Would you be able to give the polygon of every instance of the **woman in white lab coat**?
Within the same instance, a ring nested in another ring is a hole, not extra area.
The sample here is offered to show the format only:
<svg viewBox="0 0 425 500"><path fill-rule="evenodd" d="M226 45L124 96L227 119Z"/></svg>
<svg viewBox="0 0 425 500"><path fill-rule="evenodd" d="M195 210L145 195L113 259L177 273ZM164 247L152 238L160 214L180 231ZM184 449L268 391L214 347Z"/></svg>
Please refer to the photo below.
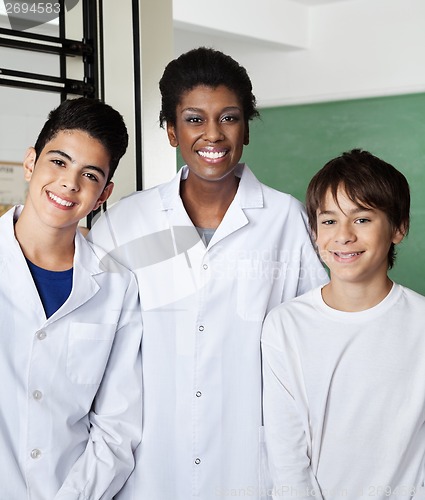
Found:
<svg viewBox="0 0 425 500"><path fill-rule="evenodd" d="M94 226L88 237L137 274L144 322L143 355L143 438L136 455L136 468L118 498L140 500L208 500L237 495L258 499L267 495L262 439L260 336L263 319L273 306L307 291L327 279L310 241L302 205L294 198L261 184L247 166L239 163L243 148L249 141L249 120L258 115L250 80L244 68L227 55L211 49L199 48L182 55L167 66L160 83L162 96L161 125L165 124L170 144L179 148L186 164L172 181L152 189L131 195L113 206Z"/></svg>

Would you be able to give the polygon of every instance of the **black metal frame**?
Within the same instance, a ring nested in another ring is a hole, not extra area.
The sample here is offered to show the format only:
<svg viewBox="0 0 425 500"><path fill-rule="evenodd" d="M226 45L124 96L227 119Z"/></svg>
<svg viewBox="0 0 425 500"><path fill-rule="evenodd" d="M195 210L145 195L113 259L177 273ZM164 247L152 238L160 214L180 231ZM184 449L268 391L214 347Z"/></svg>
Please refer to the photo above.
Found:
<svg viewBox="0 0 425 500"><path fill-rule="evenodd" d="M135 92L134 96L135 104L135 151L136 173L136 190L143 190L142 164L142 136L141 113L142 102L141 89L140 51L140 22L139 18L140 14L139 7L139 0L133 0L132 4L133 38L133 56L134 78L134 86Z"/></svg>
<svg viewBox="0 0 425 500"><path fill-rule="evenodd" d="M83 18L83 40L70 40L65 37L65 0L59 0L60 4L59 21L59 36L57 37L14 30L10 29L0 28L0 46L10 48L58 55L60 59L60 77L54 77L40 73L24 72L0 67L0 86L12 86L18 88L60 93L62 102L69 94L90 97L99 97L99 85L97 48L97 2L92 0L82 0ZM81 81L66 78L66 58L70 56L78 56L82 58L84 67L84 77Z"/></svg>
<svg viewBox="0 0 425 500"><path fill-rule="evenodd" d="M59 93L62 102L70 95L80 96L92 98L99 98L103 93L103 76L99 76L99 63L103 69L103 43L102 20L98 18L97 1L89 0L82 0L83 40L72 40L66 38L65 21L65 0L59 0L60 5L59 16L59 37L8 29L0 28L0 46L14 49L53 54L59 56L59 77L39 73L19 71L0 67L0 86L9 86L17 88ZM67 58L71 57L82 57L83 69L83 80L67 79ZM94 213L87 215L87 225L90 229ZM100 45L98 41L98 32L100 36Z"/></svg>
<svg viewBox="0 0 425 500"><path fill-rule="evenodd" d="M40 73L19 71L0 67L0 86L11 86L17 88L59 93L62 101L70 95L104 99L105 91L104 79L103 16L103 0L82 0L83 18L83 40L68 40L65 35L65 0L59 0L60 5L59 20L59 36L57 37L0 28L0 46L10 48L58 55L60 64L60 76L56 77ZM132 0L133 44L135 95L135 152L136 190L143 190L142 171L141 81L140 60L140 37L139 0ZM67 78L66 63L69 56L81 57L84 67L83 80L76 80ZM93 218L101 209L87 215L87 227L91 227ZM106 211L106 201L102 208Z"/></svg>

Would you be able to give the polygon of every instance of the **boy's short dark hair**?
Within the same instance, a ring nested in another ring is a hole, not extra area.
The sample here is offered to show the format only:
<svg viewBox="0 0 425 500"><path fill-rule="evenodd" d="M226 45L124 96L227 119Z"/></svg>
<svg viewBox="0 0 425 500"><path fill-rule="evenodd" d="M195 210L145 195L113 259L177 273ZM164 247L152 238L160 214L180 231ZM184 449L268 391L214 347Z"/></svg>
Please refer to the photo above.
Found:
<svg viewBox="0 0 425 500"><path fill-rule="evenodd" d="M109 172L107 183L111 180L121 158L126 151L128 144L128 133L123 118L120 113L110 106L96 99L86 98L81 98L65 100L56 108L49 113L48 119L44 125L34 146L37 160L46 144L56 136L58 132L65 130L79 130L87 133L87 134L100 142L108 153L110 157L109 168Z"/></svg>
<svg viewBox="0 0 425 500"><path fill-rule="evenodd" d="M362 207L370 207L378 209L385 213L393 229L399 229L407 236L410 223L410 192L409 185L404 175L391 165L368 152L360 149L354 149L329 161L312 179L309 184L306 195L306 208L312 233L316 236L317 230L317 210L322 210L326 195L329 189L336 203L338 203L337 196L338 187L342 187L351 201ZM392 243L388 257L388 268L392 267L395 260L395 247Z"/></svg>
<svg viewBox="0 0 425 500"><path fill-rule="evenodd" d="M245 123L259 115L256 105L256 99L252 92L252 84L245 68L229 56L217 50L204 47L199 47L183 54L169 63L166 67L159 83L162 99L162 105L159 117L161 128L166 122L172 125L176 125L176 109L184 93L191 90L197 86L202 85L213 88L223 85L236 94L240 100L243 110Z"/></svg>

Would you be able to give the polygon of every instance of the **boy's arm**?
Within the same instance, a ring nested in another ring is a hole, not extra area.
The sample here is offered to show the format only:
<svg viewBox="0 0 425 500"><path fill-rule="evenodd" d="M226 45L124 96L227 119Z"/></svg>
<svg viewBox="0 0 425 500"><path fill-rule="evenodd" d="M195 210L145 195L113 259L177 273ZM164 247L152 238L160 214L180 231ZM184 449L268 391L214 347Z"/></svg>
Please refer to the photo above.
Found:
<svg viewBox="0 0 425 500"><path fill-rule="evenodd" d="M269 466L273 482L273 499L278 500L292 498L299 500L308 499L322 500L321 491L311 467L310 453L306 430L308 426L308 410L306 406L306 402L302 396L302 380L296 380L298 359L295 352L290 352L289 346L284 356L281 338L284 335L279 321L275 321L273 312L264 323L262 342L264 397L264 414L265 436ZM287 366L289 358L294 364L294 370Z"/></svg>
<svg viewBox="0 0 425 500"><path fill-rule="evenodd" d="M74 465L54 500L109 500L120 490L134 467L134 458L133 453L141 438L141 372L140 349L142 326L137 285L133 275L123 302L125 309L122 310L110 356L105 373L95 399L90 416L90 434L86 449Z"/></svg>

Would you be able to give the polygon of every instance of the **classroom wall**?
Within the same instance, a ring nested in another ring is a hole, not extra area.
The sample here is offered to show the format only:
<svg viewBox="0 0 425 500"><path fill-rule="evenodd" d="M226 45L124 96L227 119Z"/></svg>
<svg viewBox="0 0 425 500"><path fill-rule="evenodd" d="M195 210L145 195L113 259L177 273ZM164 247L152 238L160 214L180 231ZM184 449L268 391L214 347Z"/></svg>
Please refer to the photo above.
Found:
<svg viewBox="0 0 425 500"><path fill-rule="evenodd" d="M303 48L307 48L309 44L310 18L311 9L297 0L261 0L261 5L258 1L236 0L215 0L214 5L215 12L225 12L227 15L213 16L206 16L204 10L199 8L199 0L173 0L173 11L174 27L180 30L197 34L199 38L192 47L204 44L209 45L211 35L220 37L225 45L228 41L237 39L279 50L289 50ZM178 41L176 48L180 45Z"/></svg>
<svg viewBox="0 0 425 500"><path fill-rule="evenodd" d="M390 273L393 279L425 295L425 111L425 93L409 95L373 98L261 109L261 118L251 122L251 144L245 148L243 158L262 181L278 189L292 194L302 201L310 178L330 159L347 150L359 147L365 149L387 161L403 172L410 184L412 199L410 235L400 246L395 269Z"/></svg>
<svg viewBox="0 0 425 500"><path fill-rule="evenodd" d="M143 187L147 188L169 179L175 171L175 152L169 146L158 119L160 100L158 82L165 66L173 56L173 33L172 0L140 0L139 8L140 28L139 59L141 100L140 105L135 103L135 87L137 83L134 74L132 0L121 0L119 9L111 2L103 2L103 30L104 48L103 52L104 84L102 99L120 112L124 117L130 137L128 150L121 161L114 178L115 186L108 205L136 190L135 125L135 114L140 112L142 129L139 137L141 144ZM21 162L27 147L33 145L50 111L60 104L60 94L26 90L0 85L0 100L2 107L0 118L0 163ZM25 71L43 68L39 72L59 77L59 57L53 55L0 47L0 67L4 68ZM80 5L67 13L66 34L69 39L82 39L82 11ZM67 77L82 79L82 63L80 58L68 57ZM33 32L54 36L58 35L58 23L53 21L35 28ZM0 0L0 28L11 29L4 3Z"/></svg>
<svg viewBox="0 0 425 500"><path fill-rule="evenodd" d="M300 2L300 0L234 1L225 3L226 23L220 15L214 19L205 15L203 9L192 8L190 15L187 11L188 0L173 0L175 26L174 43L176 55L199 45L207 45L221 50L231 55L247 69L253 83L254 92L261 107L267 107L395 95L402 95L425 91L425 66L424 62L425 40L425 0L352 0L328 2ZM281 38L279 43L271 43L276 23L280 28ZM302 40L289 39L294 30L303 36ZM298 5L297 16L288 7L289 3ZM204 28L208 23L208 29L197 30L197 25ZM247 8L241 7L242 2L247 4ZM307 22L307 41L305 34ZM287 24L293 28L288 31Z"/></svg>

